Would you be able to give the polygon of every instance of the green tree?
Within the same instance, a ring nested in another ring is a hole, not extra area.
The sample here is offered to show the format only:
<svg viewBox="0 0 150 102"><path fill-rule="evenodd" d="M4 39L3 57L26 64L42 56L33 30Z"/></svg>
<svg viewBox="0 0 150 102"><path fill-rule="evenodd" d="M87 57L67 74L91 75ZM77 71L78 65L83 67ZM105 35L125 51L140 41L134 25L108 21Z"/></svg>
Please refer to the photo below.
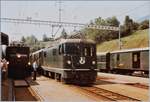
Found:
<svg viewBox="0 0 150 102"><path fill-rule="evenodd" d="M118 20L115 16L111 17L110 17L106 19L107 25L111 26L115 26L118 27L120 23Z"/></svg>
<svg viewBox="0 0 150 102"><path fill-rule="evenodd" d="M49 39L45 33L43 36L43 41L49 41Z"/></svg>
<svg viewBox="0 0 150 102"><path fill-rule="evenodd" d="M22 36L21 40L22 42L26 42L26 40L24 36Z"/></svg>
<svg viewBox="0 0 150 102"><path fill-rule="evenodd" d="M26 44L27 44L32 47L34 45L38 43L38 39L33 35L29 36L26 38Z"/></svg>
<svg viewBox="0 0 150 102"><path fill-rule="evenodd" d="M132 34L130 33L134 30L133 26L134 26L132 18L131 20L129 16L126 16L125 18L124 25L125 30L124 28L126 35Z"/></svg>
<svg viewBox="0 0 150 102"><path fill-rule="evenodd" d="M139 28L141 30L150 28L149 27L149 20L145 20L141 22Z"/></svg>
<svg viewBox="0 0 150 102"><path fill-rule="evenodd" d="M107 30L93 29L91 29L87 28L83 30L86 35L86 38L90 38L94 40L98 43L100 43L104 41L106 41L117 38L118 36L118 31L111 31ZM106 19L104 19L100 17L96 18L95 20L90 22L91 26L92 24L95 25L102 26L100 25L109 26L114 26L118 27L120 22L118 20L115 16L111 17L110 17Z"/></svg>
<svg viewBox="0 0 150 102"><path fill-rule="evenodd" d="M64 28L63 29L61 33L61 37L66 39L67 38L67 34Z"/></svg>
<svg viewBox="0 0 150 102"><path fill-rule="evenodd" d="M133 22L132 28L134 29L132 30L138 30L139 26L139 23L137 22Z"/></svg>

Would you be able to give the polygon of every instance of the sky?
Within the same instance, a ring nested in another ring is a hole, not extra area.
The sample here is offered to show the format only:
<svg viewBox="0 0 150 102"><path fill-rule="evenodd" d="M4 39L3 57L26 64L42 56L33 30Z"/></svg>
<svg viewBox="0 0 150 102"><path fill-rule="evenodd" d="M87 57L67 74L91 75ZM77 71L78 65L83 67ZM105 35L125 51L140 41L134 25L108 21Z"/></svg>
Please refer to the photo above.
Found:
<svg viewBox="0 0 150 102"><path fill-rule="evenodd" d="M61 1L61 6L62 10L61 12L62 16L61 17L61 21L65 22L84 23L88 23L98 17L106 18L114 16L116 16L119 21L123 24L125 16L128 15L133 19L136 21L138 21L144 17L150 15L149 10L150 12L150 1L146 1L140 0L142 1L137 0L139 1ZM27 19L25 18L30 17L33 19L43 20L54 21L59 21L59 2L57 1L31 1L27 0L29 1L1 1L1 18L16 18ZM1 21L1 31L5 33L9 34L10 38L11 41L18 40L20 40L22 36L30 36L31 34L35 35L38 39L42 39L43 34L45 34L49 37L51 37L52 33L52 27L50 26L35 25L21 24L3 23ZM70 34L73 32L74 28L68 27L70 28L62 27L59 31L56 36L57 37L59 36L63 28L65 29L68 34ZM54 28L54 33L56 32L58 28ZM77 28L78 31L81 28Z"/></svg>

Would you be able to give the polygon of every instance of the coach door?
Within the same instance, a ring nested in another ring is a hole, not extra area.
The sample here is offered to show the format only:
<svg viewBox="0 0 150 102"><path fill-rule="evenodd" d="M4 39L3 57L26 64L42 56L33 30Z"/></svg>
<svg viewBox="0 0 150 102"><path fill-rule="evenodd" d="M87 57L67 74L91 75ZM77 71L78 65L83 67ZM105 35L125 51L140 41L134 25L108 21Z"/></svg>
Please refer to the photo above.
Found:
<svg viewBox="0 0 150 102"><path fill-rule="evenodd" d="M133 52L132 57L132 67L135 68L140 68L140 52Z"/></svg>

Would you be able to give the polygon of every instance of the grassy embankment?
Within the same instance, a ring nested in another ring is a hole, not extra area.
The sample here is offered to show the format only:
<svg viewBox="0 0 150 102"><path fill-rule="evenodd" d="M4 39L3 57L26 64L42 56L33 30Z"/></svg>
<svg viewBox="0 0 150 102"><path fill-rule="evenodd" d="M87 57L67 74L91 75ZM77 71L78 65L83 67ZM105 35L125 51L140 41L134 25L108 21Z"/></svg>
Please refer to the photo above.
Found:
<svg viewBox="0 0 150 102"><path fill-rule="evenodd" d="M140 30L135 32L131 35L126 37L121 38L122 44L122 49L138 48L148 47L149 41L149 35L148 37L149 33L149 29L145 29L147 30ZM114 40L113 40L101 43L102 44L97 45L97 52L105 52L110 51L119 50L118 41L118 39Z"/></svg>

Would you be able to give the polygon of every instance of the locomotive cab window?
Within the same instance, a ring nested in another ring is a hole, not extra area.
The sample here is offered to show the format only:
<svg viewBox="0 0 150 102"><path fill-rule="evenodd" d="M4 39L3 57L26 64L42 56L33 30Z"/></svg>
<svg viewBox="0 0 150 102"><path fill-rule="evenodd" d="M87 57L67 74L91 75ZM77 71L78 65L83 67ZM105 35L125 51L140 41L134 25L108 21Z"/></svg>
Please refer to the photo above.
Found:
<svg viewBox="0 0 150 102"><path fill-rule="evenodd" d="M62 49L62 54L64 54L64 44L60 45L62 46L62 48L61 51Z"/></svg>
<svg viewBox="0 0 150 102"><path fill-rule="evenodd" d="M59 50L58 48L59 54L63 54L64 52L64 48L63 44L61 45L59 45Z"/></svg>
<svg viewBox="0 0 150 102"><path fill-rule="evenodd" d="M44 57L48 56L47 55L45 51L44 53Z"/></svg>
<svg viewBox="0 0 150 102"><path fill-rule="evenodd" d="M60 44L59 47L59 54L62 54L62 48Z"/></svg>
<svg viewBox="0 0 150 102"><path fill-rule="evenodd" d="M42 52L39 53L39 58L43 57L42 56Z"/></svg>
<svg viewBox="0 0 150 102"><path fill-rule="evenodd" d="M76 55L80 55L80 45L76 43L66 43L65 46L65 53L67 54Z"/></svg>

